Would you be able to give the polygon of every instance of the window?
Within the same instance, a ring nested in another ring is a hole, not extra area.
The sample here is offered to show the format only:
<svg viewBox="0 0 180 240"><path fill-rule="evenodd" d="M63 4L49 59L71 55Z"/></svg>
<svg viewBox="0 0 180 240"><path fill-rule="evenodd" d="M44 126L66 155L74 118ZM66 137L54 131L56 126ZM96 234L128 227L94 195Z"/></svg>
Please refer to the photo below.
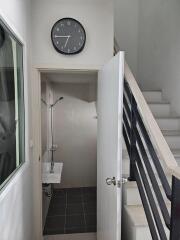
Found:
<svg viewBox="0 0 180 240"><path fill-rule="evenodd" d="M25 125L24 98L23 71L23 46L15 37L5 25L0 21L0 189L5 185L10 178L15 172L23 163L25 159L25 130L24 132Z"/></svg>

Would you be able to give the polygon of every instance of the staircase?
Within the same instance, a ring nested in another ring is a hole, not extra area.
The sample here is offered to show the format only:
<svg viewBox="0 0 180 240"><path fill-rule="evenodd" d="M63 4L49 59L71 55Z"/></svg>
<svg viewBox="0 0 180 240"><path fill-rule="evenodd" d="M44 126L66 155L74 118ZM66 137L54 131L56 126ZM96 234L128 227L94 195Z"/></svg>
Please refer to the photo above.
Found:
<svg viewBox="0 0 180 240"><path fill-rule="evenodd" d="M123 202L122 231L123 233L122 240L152 240L145 214L140 197L136 182L132 181L125 184L123 188ZM180 118L175 115L176 114L171 111L171 107L170 103L164 100L161 91L144 91L143 95L157 122L177 162L180 163ZM129 175L129 157L124 143L123 150L123 175L128 178ZM171 205L170 202L166 197L165 194L163 194L169 213ZM172 176L167 174L167 178L170 184L171 182ZM165 231L169 240L169 231L165 225ZM163 188L159 180L158 184L161 190Z"/></svg>

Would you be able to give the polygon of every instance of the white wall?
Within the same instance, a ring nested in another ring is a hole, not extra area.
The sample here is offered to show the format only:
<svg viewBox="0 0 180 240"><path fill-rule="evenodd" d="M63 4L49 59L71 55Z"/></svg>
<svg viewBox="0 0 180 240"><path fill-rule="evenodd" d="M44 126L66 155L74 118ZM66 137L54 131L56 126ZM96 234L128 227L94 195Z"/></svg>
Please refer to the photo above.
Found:
<svg viewBox="0 0 180 240"><path fill-rule="evenodd" d="M47 110L48 112L47 106L42 100L41 102L41 129L42 127L41 131L42 147L42 156L44 155L48 148L48 144L47 140L48 136L48 115L46 114L48 114ZM47 86L46 81L42 81L41 84L41 97L46 103L47 101Z"/></svg>
<svg viewBox="0 0 180 240"><path fill-rule="evenodd" d="M22 168L18 172L11 180L9 184L1 191L0 196L0 236L1 240L30 240L35 239L33 233L33 205L32 176L31 167L32 153L29 149L28 141L27 140L26 149L26 162ZM31 9L30 0L0 0L0 14L22 41L26 44L28 48L30 47L29 43L30 33L31 29L30 22ZM30 56L28 52L26 52L24 68L25 68L25 74L24 78L26 91L25 90L26 100L26 137L27 139L32 137L31 132L28 137L28 123L30 126L31 122L28 119L28 115L30 108L30 106L28 110L28 97L31 93L27 93L27 89L30 89L29 72L27 69L27 63L30 63Z"/></svg>
<svg viewBox="0 0 180 240"><path fill-rule="evenodd" d="M138 53L138 28L139 6L139 0L114 0L114 30L115 38L120 48L120 50L125 51L126 57L126 61L127 61L135 76L137 76Z"/></svg>
<svg viewBox="0 0 180 240"><path fill-rule="evenodd" d="M97 69L110 59L113 54L113 1L111 0L55 0L51 1L47 0L33 0L33 13L32 17L33 21L33 63L36 67L47 68L92 68ZM84 50L80 54L73 56L65 56L60 54L53 48L50 35L51 33L51 29L55 22L64 17L71 17L80 21L85 28L87 36L86 44Z"/></svg>
<svg viewBox="0 0 180 240"><path fill-rule="evenodd" d="M176 0L169 1L155 0L147 1L149 0L114 0L115 12L115 37L121 50L125 50L126 54L126 60L130 66L137 80L143 89L148 90L156 90L161 89L165 98L171 102L173 110L180 114L180 105L176 103L180 102L179 92L180 86L180 70L179 66L180 60L180 33L179 29L180 17L180 2Z"/></svg>
<svg viewBox="0 0 180 240"><path fill-rule="evenodd" d="M96 115L97 117L95 102L88 101L92 98L92 88L91 84L86 83L52 83L53 89L54 101L61 96L65 98L60 102L58 103L54 109L53 119L54 125L54 144L58 144L58 148L55 154L55 162L63 162L62 182L59 187L75 187L92 186L96 186L97 148L96 146L97 142L97 122ZM73 75L69 75L68 77L73 80Z"/></svg>
<svg viewBox="0 0 180 240"><path fill-rule="evenodd" d="M32 88L33 98L32 97L33 114L34 151L33 178L34 183L35 195L34 194L36 205L34 223L36 227L35 236L36 240L42 234L41 227L42 225L40 221L42 213L41 210L42 197L39 190L41 187L40 183L41 179L41 161L38 161L41 155L40 122L40 107L41 105L39 97L40 87L40 78L39 69L57 69L98 69L113 56L113 42L114 38L113 29L113 0L55 0L51 1L47 0L32 0L32 41L33 47L32 52L32 62L33 66L32 73ZM65 56L56 52L52 45L50 35L53 24L59 19L67 16L78 19L84 26L87 36L87 40L85 48L80 54L73 56Z"/></svg>
<svg viewBox="0 0 180 240"><path fill-rule="evenodd" d="M140 0L139 23L139 42L138 75L143 89L163 89L164 94L166 98L170 100L175 110L180 114L180 105L178 104L180 101L180 97L179 93L180 87L180 33L179 29L180 19L180 2L176 0L167 1L157 0Z"/></svg>

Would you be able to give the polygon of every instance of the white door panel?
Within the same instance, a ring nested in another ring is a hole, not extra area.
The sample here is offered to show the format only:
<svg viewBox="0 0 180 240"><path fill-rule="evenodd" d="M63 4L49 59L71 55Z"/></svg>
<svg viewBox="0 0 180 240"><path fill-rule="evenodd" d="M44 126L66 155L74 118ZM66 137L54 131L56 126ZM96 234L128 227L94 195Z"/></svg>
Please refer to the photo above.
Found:
<svg viewBox="0 0 180 240"><path fill-rule="evenodd" d="M124 53L120 52L114 57L99 71L98 82L98 148L97 185L97 216L97 236L98 240L121 240L121 189L116 185L107 185L106 179L114 177L117 181L122 179L122 117L123 95L124 64Z"/></svg>

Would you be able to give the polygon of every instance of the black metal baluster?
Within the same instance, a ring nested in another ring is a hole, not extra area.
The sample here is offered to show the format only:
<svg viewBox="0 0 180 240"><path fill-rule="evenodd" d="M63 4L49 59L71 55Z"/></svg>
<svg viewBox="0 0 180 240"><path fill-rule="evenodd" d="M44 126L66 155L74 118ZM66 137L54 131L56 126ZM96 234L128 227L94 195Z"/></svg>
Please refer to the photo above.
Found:
<svg viewBox="0 0 180 240"><path fill-rule="evenodd" d="M128 179L130 181L135 181L134 167L136 155L136 137L134 133L133 129L136 129L136 123L137 125L136 117L134 113L135 109L137 109L137 105L133 95L131 92L131 130L130 143L131 147L130 152L130 175Z"/></svg>
<svg viewBox="0 0 180 240"><path fill-rule="evenodd" d="M138 110L137 104L129 85L125 79L124 90L124 95L123 102L124 100L123 121L123 132L124 138L127 148L130 159L130 172L129 181L137 181L138 188L141 196L142 201L145 211L149 226L152 237L153 240L159 239L164 240L166 239L165 229L163 225L162 219L160 217L160 211L167 226L170 230L170 240L180 240L180 179L173 176L172 187L171 189L165 172L161 164L160 159L154 147L154 145L144 123L141 115ZM151 165L150 160L152 160L154 166L157 172L165 193L167 197L171 202L171 217L170 217L162 194L158 185L155 173ZM156 195L157 202L154 200ZM150 175L148 179L146 175ZM149 159L148 153L151 157ZM156 205L157 203L160 208ZM152 191L151 186L153 189Z"/></svg>
<svg viewBox="0 0 180 240"><path fill-rule="evenodd" d="M180 180L173 176L172 181L172 195L171 212L171 227L170 240L180 240Z"/></svg>

